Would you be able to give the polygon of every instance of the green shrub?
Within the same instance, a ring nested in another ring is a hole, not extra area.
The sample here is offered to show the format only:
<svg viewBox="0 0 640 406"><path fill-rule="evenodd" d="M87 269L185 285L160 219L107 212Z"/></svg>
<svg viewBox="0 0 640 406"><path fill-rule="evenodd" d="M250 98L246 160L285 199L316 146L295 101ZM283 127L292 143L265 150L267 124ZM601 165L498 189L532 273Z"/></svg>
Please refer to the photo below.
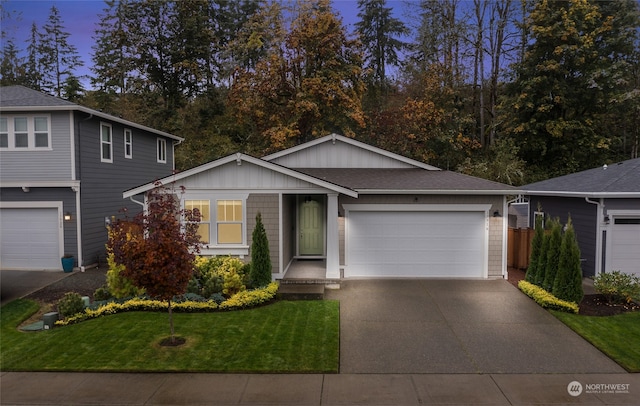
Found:
<svg viewBox="0 0 640 406"><path fill-rule="evenodd" d="M584 295L582 283L582 272L580 258L580 250L576 238L571 219L569 216L566 230L563 237L560 250L558 269L552 291L553 295L564 300L577 303L581 302Z"/></svg>
<svg viewBox="0 0 640 406"><path fill-rule="evenodd" d="M518 288L542 307L555 310L577 314L579 310L578 304L562 300L557 298L550 293L538 286L523 280L518 283Z"/></svg>
<svg viewBox="0 0 640 406"><path fill-rule="evenodd" d="M536 219L534 236L531 243L531 252L530 256L529 263L525 276L525 281L535 284L538 278L537 277L538 270L541 259L540 259L544 237L544 229L542 223L542 217L538 216Z"/></svg>
<svg viewBox="0 0 640 406"><path fill-rule="evenodd" d="M272 279L272 265L270 257L269 244L262 220L261 214L259 211L256 216L256 224L252 234L251 255L251 259L250 278L251 282L254 287L262 287L268 285Z"/></svg>
<svg viewBox="0 0 640 406"><path fill-rule="evenodd" d="M140 296L144 294L145 290L135 286L131 280L122 275L122 271L126 268L124 266L116 263L113 254L108 254L107 260L109 268L107 272L107 286L112 296L120 299L130 297Z"/></svg>
<svg viewBox="0 0 640 406"><path fill-rule="evenodd" d="M190 313L195 312L209 312L223 310L237 310L251 307L266 303L274 299L278 289L278 282L273 282L263 288L247 291L247 290L239 292L221 303L211 300L202 301L201 299L195 300L185 300L176 302L172 304L173 311ZM73 324L87 320L118 313L130 311L163 311L167 310L168 303L165 301L136 297L125 301L121 303L115 302L108 303L101 306L96 309L87 309L63 320L59 320L55 323L62 326Z"/></svg>
<svg viewBox="0 0 640 406"><path fill-rule="evenodd" d="M227 298L238 292L246 289L247 280L248 276L245 272L247 268L245 264L237 258L226 256L220 256L211 258L197 257L195 264L196 271L193 276L198 280L190 282L192 287L200 286L200 291L189 290L192 293L197 293L204 297L209 298L214 295L222 293Z"/></svg>
<svg viewBox="0 0 640 406"><path fill-rule="evenodd" d="M93 297L95 301L105 301L111 298L112 296L108 289L108 288L103 286L99 288L94 291Z"/></svg>
<svg viewBox="0 0 640 406"><path fill-rule="evenodd" d="M72 292L67 292L57 303L58 311L63 318L66 318L82 312L84 311L84 304L82 298L78 293Z"/></svg>
<svg viewBox="0 0 640 406"><path fill-rule="evenodd" d="M597 292L605 296L610 303L627 303L636 300L640 300L640 280L637 276L631 275L617 271L609 273L602 273L594 278L594 287Z"/></svg>
<svg viewBox="0 0 640 406"><path fill-rule="evenodd" d="M549 244L547 252L547 256L545 266L544 278L540 286L544 289L550 292L552 291L556 275L559 262L559 257L562 240L562 226L559 219L557 218L550 221L550 226L551 232L549 236Z"/></svg>

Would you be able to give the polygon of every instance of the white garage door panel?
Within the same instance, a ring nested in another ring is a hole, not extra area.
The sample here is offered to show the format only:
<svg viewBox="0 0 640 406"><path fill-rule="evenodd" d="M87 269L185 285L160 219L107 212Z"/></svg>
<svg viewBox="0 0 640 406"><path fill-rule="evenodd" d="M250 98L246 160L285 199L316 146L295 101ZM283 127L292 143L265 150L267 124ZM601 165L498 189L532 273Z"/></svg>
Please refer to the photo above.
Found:
<svg viewBox="0 0 640 406"><path fill-rule="evenodd" d="M0 213L0 245L1 265L3 269L57 269L61 268L60 261L59 217L57 208L1 208Z"/></svg>
<svg viewBox="0 0 640 406"><path fill-rule="evenodd" d="M348 218L348 262L345 272L346 277L370 276L389 277L482 277L484 273L485 227L485 216L483 212L385 212L351 211Z"/></svg>
<svg viewBox="0 0 640 406"><path fill-rule="evenodd" d="M613 226L611 236L611 252L610 256L611 265L610 269L613 271L618 270L623 272L640 276L640 219L616 219Z"/></svg>

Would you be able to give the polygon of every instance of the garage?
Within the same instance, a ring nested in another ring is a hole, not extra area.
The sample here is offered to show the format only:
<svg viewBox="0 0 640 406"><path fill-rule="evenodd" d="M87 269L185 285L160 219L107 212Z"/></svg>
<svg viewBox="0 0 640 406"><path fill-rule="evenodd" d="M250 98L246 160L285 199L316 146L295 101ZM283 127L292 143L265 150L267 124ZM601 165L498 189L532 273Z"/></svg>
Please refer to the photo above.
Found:
<svg viewBox="0 0 640 406"><path fill-rule="evenodd" d="M416 211L414 207L413 211L390 211L360 210L349 211L347 217L347 233L345 277L411 277L486 278L487 250L486 211Z"/></svg>
<svg viewBox="0 0 640 406"><path fill-rule="evenodd" d="M0 211L0 245L1 259L0 268L5 269L60 269L61 246L62 238L58 207L2 207Z"/></svg>
<svg viewBox="0 0 640 406"><path fill-rule="evenodd" d="M610 268L612 271L619 270L623 272L640 276L640 217L638 218L614 218L611 234L611 241Z"/></svg>

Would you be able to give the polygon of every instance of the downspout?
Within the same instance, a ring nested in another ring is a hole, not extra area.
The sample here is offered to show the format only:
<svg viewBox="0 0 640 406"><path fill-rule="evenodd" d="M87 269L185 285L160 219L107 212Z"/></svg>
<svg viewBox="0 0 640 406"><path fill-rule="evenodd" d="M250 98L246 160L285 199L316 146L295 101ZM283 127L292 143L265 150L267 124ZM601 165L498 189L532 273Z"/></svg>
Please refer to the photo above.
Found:
<svg viewBox="0 0 640 406"><path fill-rule="evenodd" d="M603 197L596 201L590 200L589 197L585 197L585 202L597 205L596 224L596 247L595 266L594 270L595 272L595 276L599 275L602 271L602 239L604 212L605 206Z"/></svg>

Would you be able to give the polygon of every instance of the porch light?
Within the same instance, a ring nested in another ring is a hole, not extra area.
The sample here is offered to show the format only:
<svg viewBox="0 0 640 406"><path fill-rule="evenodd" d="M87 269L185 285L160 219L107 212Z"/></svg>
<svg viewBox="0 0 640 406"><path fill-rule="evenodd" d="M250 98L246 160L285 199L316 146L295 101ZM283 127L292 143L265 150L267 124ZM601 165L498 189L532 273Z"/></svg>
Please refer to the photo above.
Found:
<svg viewBox="0 0 640 406"><path fill-rule="evenodd" d="M72 216L70 212L65 212L64 216L64 220L66 221L70 221L72 218Z"/></svg>
<svg viewBox="0 0 640 406"><path fill-rule="evenodd" d="M493 213L493 217L498 218L498 217L502 217L499 211L497 210Z"/></svg>

